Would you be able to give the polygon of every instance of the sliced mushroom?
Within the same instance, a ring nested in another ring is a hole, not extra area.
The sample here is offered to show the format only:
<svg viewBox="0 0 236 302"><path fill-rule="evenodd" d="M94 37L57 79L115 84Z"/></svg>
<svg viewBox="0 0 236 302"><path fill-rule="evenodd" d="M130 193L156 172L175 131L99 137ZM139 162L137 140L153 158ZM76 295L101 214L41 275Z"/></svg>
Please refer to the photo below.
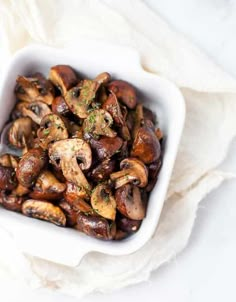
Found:
<svg viewBox="0 0 236 302"><path fill-rule="evenodd" d="M113 93L111 93L101 107L105 110L110 113L115 123L119 126L125 125L124 124L124 118L122 113L121 110L120 106L115 94Z"/></svg>
<svg viewBox="0 0 236 302"><path fill-rule="evenodd" d="M90 176L93 181L98 182L104 181L108 179L109 179L110 175L114 170L116 165L116 160L108 158L103 161L94 168L91 173Z"/></svg>
<svg viewBox="0 0 236 302"><path fill-rule="evenodd" d="M45 166L47 162L47 157L45 152L40 148L30 149L26 154L25 153L22 157L20 161L16 170L17 180L18 178L19 183L25 187L29 187L33 186L34 183L38 177L41 171Z"/></svg>
<svg viewBox="0 0 236 302"><path fill-rule="evenodd" d="M38 130L37 135L40 140L40 145L43 149L47 149L49 144L53 142L68 138L68 132L65 125L63 121L58 115L52 113L47 115L41 120L40 127Z"/></svg>
<svg viewBox="0 0 236 302"><path fill-rule="evenodd" d="M98 140L90 139L90 144L91 146L94 150L99 159L100 160L101 160L112 157L114 154L118 153L121 147L122 147L123 141L120 137L117 136L113 138L106 137L102 137L102 138Z"/></svg>
<svg viewBox="0 0 236 302"><path fill-rule="evenodd" d="M77 222L77 220L78 212L74 210L70 204L64 200L61 200L58 205L63 211L66 217L66 223L69 227L73 227Z"/></svg>
<svg viewBox="0 0 236 302"><path fill-rule="evenodd" d="M21 117L23 118L16 119L13 123L9 130L8 135L8 139L11 145L12 145L17 148L19 148L32 147L34 136L33 128L33 124L32 120L28 117Z"/></svg>
<svg viewBox="0 0 236 302"><path fill-rule="evenodd" d="M117 80L110 82L107 87L108 87L108 90L112 91L121 102L125 104L128 108L133 109L136 107L137 102L137 98L135 90L131 84L121 80Z"/></svg>
<svg viewBox="0 0 236 302"><path fill-rule="evenodd" d="M88 115L88 110L90 105L94 100L96 96L96 94L101 85L108 82L111 76L107 73L103 73L99 75L93 80L84 80L82 84L71 89L66 93L65 98L67 104L72 112L80 118L86 118Z"/></svg>
<svg viewBox="0 0 236 302"><path fill-rule="evenodd" d="M24 200L24 198L10 194L10 195L5 193L7 192L2 191L0 194L0 204L5 208L8 210L12 211L21 212L22 206L22 204Z"/></svg>
<svg viewBox="0 0 236 302"><path fill-rule="evenodd" d="M22 213L27 216L43 220L48 221L59 226L65 226L66 224L66 219L65 215L61 209L59 207L52 204L46 201L45 201L29 199L25 201L24 202L22 206Z"/></svg>
<svg viewBox="0 0 236 302"><path fill-rule="evenodd" d="M142 198L140 190L137 186L129 184L127 184L117 189L115 193L115 198L117 205L117 209L118 209L120 213L129 218L135 220L141 220L145 217L146 213L146 205L142 200Z"/></svg>
<svg viewBox="0 0 236 302"><path fill-rule="evenodd" d="M112 194L111 190L109 186L105 184L99 184L93 191L91 197L91 204L93 208L97 213L103 217L114 221L116 216L116 202Z"/></svg>
<svg viewBox="0 0 236 302"><path fill-rule="evenodd" d="M8 167L0 165L0 189L5 190L13 190L17 185L17 181L16 176L15 169L11 167Z"/></svg>
<svg viewBox="0 0 236 302"><path fill-rule="evenodd" d="M137 157L142 160L145 164L149 164L153 162L158 160L160 158L161 150L160 143L153 130L145 125L141 127L140 127L137 132L134 140L131 152L131 156Z"/></svg>
<svg viewBox="0 0 236 302"><path fill-rule="evenodd" d="M26 107L23 107L22 111L23 111L24 116L27 116L31 118L35 123L40 124L44 116L51 113L51 110L48 105L40 101L35 101L31 103Z"/></svg>
<svg viewBox="0 0 236 302"><path fill-rule="evenodd" d="M24 102L20 101L21 102L17 102L11 114L11 119L14 120L15 120L24 116L23 112L23 108L27 107L29 103L28 102Z"/></svg>
<svg viewBox="0 0 236 302"><path fill-rule="evenodd" d="M77 220L77 224L75 226L76 229L80 231L85 233L87 235L100 239L108 240L112 240L115 236L116 230L116 225L113 221L111 224L104 218L96 216L87 215L80 213L79 212Z"/></svg>
<svg viewBox="0 0 236 302"><path fill-rule="evenodd" d="M12 189L11 195L21 197L29 193L30 192L29 188L25 187L20 184L18 184L16 188L13 191Z"/></svg>
<svg viewBox="0 0 236 302"><path fill-rule="evenodd" d="M99 110L93 110L84 121L83 124L83 129L84 133L92 133L96 135L103 135L109 137L114 137L116 136L116 132L110 128L113 122L112 116L106 111L102 109L97 109Z"/></svg>
<svg viewBox="0 0 236 302"><path fill-rule="evenodd" d="M30 77L18 76L17 81L16 79L17 84L15 90L16 96L18 100L29 102L38 101L42 101L50 106L52 102L54 97L54 90L53 86L50 81L47 80L42 74L38 73L37 73Z"/></svg>
<svg viewBox="0 0 236 302"><path fill-rule="evenodd" d="M9 167L16 168L18 165L19 158L16 157L10 154L5 154L1 156L0 157L0 165L1 165L5 167Z"/></svg>
<svg viewBox="0 0 236 302"><path fill-rule="evenodd" d="M135 220L119 215L122 216L118 218L117 221L117 227L124 232L129 233L127 234L137 232L141 225L141 220ZM122 190L122 188L118 189L121 190Z"/></svg>
<svg viewBox="0 0 236 302"><path fill-rule="evenodd" d="M155 186L162 163L162 162L159 158L159 160L150 164L148 168L149 173L149 177L148 184L146 188L147 193L148 192L152 191L152 190L154 187Z"/></svg>
<svg viewBox="0 0 236 302"><path fill-rule="evenodd" d="M74 183L86 192L91 192L91 186L88 182L82 171L82 170L86 170L90 168L92 161L92 154L91 149L88 143L81 139L74 138L72 139L61 140L52 144L49 148L49 156L52 164L56 166L62 168L63 174L67 180ZM77 162L80 161L80 163Z"/></svg>
<svg viewBox="0 0 236 302"><path fill-rule="evenodd" d="M63 197L63 193L66 189L66 184L59 182L55 176L49 171L47 170L43 170L39 175L33 188L33 192L32 190L29 195L32 199L55 200L60 199Z"/></svg>
<svg viewBox="0 0 236 302"><path fill-rule="evenodd" d="M78 80L76 74L72 68L68 65L57 65L50 68L49 78L56 87L61 91L62 95L65 95L67 91L77 84L78 82Z"/></svg>
<svg viewBox="0 0 236 302"><path fill-rule="evenodd" d="M139 160L135 158L129 158L122 160L120 164L121 171L115 172L110 175L111 180L115 182L115 188L118 188L128 183L132 183L140 187L144 187L147 185L148 179L148 171L145 165Z"/></svg>
<svg viewBox="0 0 236 302"><path fill-rule="evenodd" d="M76 185L76 184L71 182L67 182L66 185L66 190L64 194L65 199L71 204L75 203L74 202L74 201L87 198L88 197L88 193L82 188ZM88 210L87 208L86 211Z"/></svg>
<svg viewBox="0 0 236 302"><path fill-rule="evenodd" d="M59 115L64 116L69 116L71 115L71 111L69 109L68 105L67 105L63 96L59 96L55 98L54 99L52 103L52 112Z"/></svg>
<svg viewBox="0 0 236 302"><path fill-rule="evenodd" d="M135 138L137 133L137 132L142 125L143 125L144 117L143 108L142 104L137 104L134 114L134 120L132 130L132 137Z"/></svg>

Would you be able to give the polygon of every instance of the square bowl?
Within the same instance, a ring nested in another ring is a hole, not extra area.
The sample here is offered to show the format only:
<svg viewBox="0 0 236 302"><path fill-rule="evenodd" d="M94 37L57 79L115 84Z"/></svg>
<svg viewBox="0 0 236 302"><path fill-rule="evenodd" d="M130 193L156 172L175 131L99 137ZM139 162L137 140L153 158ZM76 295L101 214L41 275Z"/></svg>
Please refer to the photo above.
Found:
<svg viewBox="0 0 236 302"><path fill-rule="evenodd" d="M138 232L122 241L103 241L95 239L73 229L61 228L46 222L26 217L20 214L0 208L0 227L4 227L11 235L22 252L58 263L70 266L77 266L85 254L94 251L112 255L123 255L133 253L143 246L151 237L156 229L164 201L180 140L185 118L185 105L183 97L177 87L169 81L158 76L147 72L142 69L139 56L135 50L128 48L95 41L80 41L79 46L71 48L57 49L39 45L29 46L17 52L11 60L4 73L0 88L0 130L4 125L16 101L14 93L15 81L18 75L28 75L38 71L47 75L51 66L59 64L69 64L82 75L91 78L104 71L110 72L112 78L125 80L129 82L137 89L139 101L156 113L161 128L166 136L163 163L157 183L150 195L146 217L143 221Z"/></svg>

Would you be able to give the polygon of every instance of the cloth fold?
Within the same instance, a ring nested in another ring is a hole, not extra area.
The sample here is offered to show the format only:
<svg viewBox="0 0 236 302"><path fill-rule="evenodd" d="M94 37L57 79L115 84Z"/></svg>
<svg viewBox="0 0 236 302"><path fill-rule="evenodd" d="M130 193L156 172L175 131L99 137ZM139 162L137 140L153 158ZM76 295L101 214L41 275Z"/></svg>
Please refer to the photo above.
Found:
<svg viewBox="0 0 236 302"><path fill-rule="evenodd" d="M101 40L133 47L139 51L143 68L151 72L156 73L173 81L179 86L185 98L187 110L185 127L167 196L158 227L154 236L145 246L135 253L127 256L117 257L94 253L87 254L77 268L70 268L25 255L20 254L6 230L0 228L1 247L0 252L0 279L19 280L33 287L48 287L70 295L80 297L93 291L106 292L146 280L152 271L171 259L186 246L196 217L199 202L212 190L220 185L224 180L235 176L221 171L217 167L225 157L231 141L236 133L236 81L217 66L198 49L175 31L142 1L126 0L125 5L119 0L105 1L93 1L71 0L69 6L67 1L59 0L40 1L34 0L26 0L16 1L0 0L0 36L2 42L0 48L0 62L2 63L20 48L31 43L42 43L58 47L65 47L73 44L78 37Z"/></svg>

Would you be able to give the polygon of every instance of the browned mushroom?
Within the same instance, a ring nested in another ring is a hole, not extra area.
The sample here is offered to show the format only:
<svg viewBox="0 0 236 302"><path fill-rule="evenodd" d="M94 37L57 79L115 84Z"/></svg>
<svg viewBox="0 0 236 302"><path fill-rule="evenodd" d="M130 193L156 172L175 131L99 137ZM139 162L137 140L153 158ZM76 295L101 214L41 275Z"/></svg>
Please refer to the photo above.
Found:
<svg viewBox="0 0 236 302"><path fill-rule="evenodd" d="M78 213L77 223L75 226L76 229L90 236L100 239L106 240L110 240L114 238L116 231L116 225L113 221L110 225L109 223L106 219L101 217L82 214L83 213Z"/></svg>
<svg viewBox="0 0 236 302"><path fill-rule="evenodd" d="M67 105L63 96L59 96L55 98L54 99L52 103L52 112L59 115L63 116L67 117L65 116L69 116L71 115L71 111L69 110L68 105Z"/></svg>
<svg viewBox="0 0 236 302"><path fill-rule="evenodd" d="M74 183L68 181L66 184L66 190L64 194L65 199L72 205L75 200L84 199L88 197L88 196L87 192L80 187L78 186Z"/></svg>
<svg viewBox="0 0 236 302"><path fill-rule="evenodd" d="M23 112L23 108L27 107L29 103L28 102L24 102L20 101L18 102L17 102L11 114L11 119L14 120L15 120L24 116Z"/></svg>
<svg viewBox="0 0 236 302"><path fill-rule="evenodd" d="M145 165L139 160L135 158L127 158L123 160L122 160L120 164L121 171L115 172L110 175L111 180L115 182L115 188L118 188L128 183L132 183L140 187L144 187L147 185L148 179L148 171Z"/></svg>
<svg viewBox="0 0 236 302"><path fill-rule="evenodd" d="M65 95L67 91L77 84L78 82L78 80L76 74L72 68L68 65L57 65L50 68L49 78L56 87L61 91L62 95Z"/></svg>
<svg viewBox="0 0 236 302"><path fill-rule="evenodd" d="M16 176L15 169L11 167L8 167L0 165L0 189L5 190L13 190L17 185L17 181Z"/></svg>
<svg viewBox="0 0 236 302"><path fill-rule="evenodd" d="M22 213L27 216L43 220L48 221L59 226L65 226L66 224L66 219L65 215L61 209L57 206L56 206L49 202L45 201L30 199L29 199L25 201L24 202L22 206Z"/></svg>
<svg viewBox="0 0 236 302"><path fill-rule="evenodd" d="M66 184L59 182L55 176L49 171L47 170L43 170L39 175L37 179L33 188L33 192L32 190L29 195L32 199L55 200L61 199L63 197L63 193L66 189Z"/></svg>
<svg viewBox="0 0 236 302"><path fill-rule="evenodd" d="M137 132L134 140L131 152L131 156L137 157L142 160L145 164L149 164L159 159L161 153L161 149L159 141L154 132L151 128L145 125L141 127L140 127Z"/></svg>
<svg viewBox="0 0 236 302"><path fill-rule="evenodd" d="M48 105L40 101L35 101L31 103L26 107L23 107L22 111L23 111L24 116L27 116L31 118L35 123L40 124L44 116L51 113L51 110Z"/></svg>
<svg viewBox="0 0 236 302"><path fill-rule="evenodd" d="M109 159L106 159L97 165L92 171L90 175L91 179L96 182L100 182L109 179L110 175L114 170L116 165L116 160L108 158Z"/></svg>
<svg viewBox="0 0 236 302"><path fill-rule="evenodd" d="M128 233L123 231L119 229L117 229L116 232L114 239L115 240L117 241L125 239L129 234Z"/></svg>
<svg viewBox="0 0 236 302"><path fill-rule="evenodd" d="M64 200L61 200L58 205L63 211L66 217L66 223L69 227L73 227L77 222L78 211L75 210L69 203Z"/></svg>
<svg viewBox="0 0 236 302"><path fill-rule="evenodd" d="M128 108L133 109L136 107L137 102L137 98L135 90L132 85L124 81L118 80L116 80L111 82L108 85L108 89L113 92L120 101L125 104Z"/></svg>
<svg viewBox="0 0 236 302"><path fill-rule="evenodd" d="M66 93L65 98L67 104L72 112L80 118L86 118L88 115L88 110L90 105L94 100L96 96L96 94L101 85L108 82L111 76L107 73L103 73L99 75L93 80L84 80L82 84L71 89Z"/></svg>
<svg viewBox="0 0 236 302"><path fill-rule="evenodd" d="M102 139L96 140L92 138L89 140L91 146L94 150L99 159L100 160L101 160L112 157L114 154L118 153L121 147L122 147L123 141L120 137L117 136L113 138L105 137L100 138Z"/></svg>
<svg viewBox="0 0 236 302"><path fill-rule="evenodd" d="M16 188L13 190L12 190L11 194L12 196L16 196L20 197L25 195L29 193L30 192L29 188L25 187L20 184L18 184Z"/></svg>
<svg viewBox="0 0 236 302"><path fill-rule="evenodd" d="M14 156L10 154L5 154L0 156L0 165L4 166L5 167L9 167L16 168L18 165L19 158Z"/></svg>
<svg viewBox="0 0 236 302"><path fill-rule="evenodd" d="M119 126L125 125L124 124L124 118L122 113L121 110L120 106L115 94L112 91L108 97L104 103L103 102L102 108L110 113L115 123Z"/></svg>
<svg viewBox="0 0 236 302"><path fill-rule="evenodd" d="M146 211L146 205L142 200L142 198L140 190L137 186L129 184L127 184L117 189L115 193L115 198L117 205L117 209L118 209L120 213L129 218L135 220L141 220L145 217Z"/></svg>
<svg viewBox="0 0 236 302"><path fill-rule="evenodd" d="M142 220L135 220L119 215L122 216L118 218L117 221L117 227L124 232L129 233L127 234L137 232L141 225ZM122 190L121 187L120 190Z"/></svg>
<svg viewBox="0 0 236 302"><path fill-rule="evenodd" d="M105 184L100 184L96 186L96 187L93 191L91 197L91 204L93 208L99 215L103 217L114 221L116 216L116 202L112 194L111 190L109 186Z"/></svg>
<svg viewBox="0 0 236 302"><path fill-rule="evenodd" d="M149 173L149 177L148 184L146 188L146 191L149 192L153 189L156 183L158 176L159 173L161 168L162 162L160 158L159 160L150 164L148 168Z"/></svg>
<svg viewBox="0 0 236 302"><path fill-rule="evenodd" d="M54 90L53 86L50 81L47 80L42 74L38 73L37 73L30 77L18 76L17 81L16 79L17 83L15 90L16 96L18 100L29 102L38 101L42 101L50 106L52 102L54 97Z"/></svg>
<svg viewBox="0 0 236 302"><path fill-rule="evenodd" d="M52 164L56 166L61 168L66 179L71 182L74 183L87 193L91 191L91 186L88 182L82 171L82 170L86 170L90 168L92 161L92 156L91 149L88 143L81 139L74 138L72 139L61 140L52 144L49 148L49 156ZM77 162L80 161L80 163Z"/></svg>
<svg viewBox="0 0 236 302"><path fill-rule="evenodd" d="M40 141L40 145L43 149L47 149L49 144L53 142L68 138L68 132L65 125L63 121L58 115L52 113L47 115L41 120L40 127L37 132L37 135Z"/></svg>
<svg viewBox="0 0 236 302"><path fill-rule="evenodd" d="M103 135L109 137L114 137L116 136L116 132L110 128L113 122L113 120L110 114L106 111L102 109L96 109L98 110L93 110L84 121L83 124L83 129L84 133L92 133L96 135Z"/></svg>
<svg viewBox="0 0 236 302"><path fill-rule="evenodd" d="M28 117L21 117L23 118L16 119L11 126L8 133L8 139L11 145L18 148L32 147L34 137L33 124L32 120Z"/></svg>
<svg viewBox="0 0 236 302"><path fill-rule="evenodd" d="M25 187L29 187L33 186L34 183L38 177L41 171L45 166L47 162L47 157L45 152L40 148L30 149L26 154L25 153L22 157L20 161L16 170L17 180L18 178L19 183Z"/></svg>
<svg viewBox="0 0 236 302"><path fill-rule="evenodd" d="M24 200L24 198L10 194L5 194L7 193L3 191L1 192L0 193L0 204L5 208L8 210L12 211L21 212L22 206L22 204Z"/></svg>

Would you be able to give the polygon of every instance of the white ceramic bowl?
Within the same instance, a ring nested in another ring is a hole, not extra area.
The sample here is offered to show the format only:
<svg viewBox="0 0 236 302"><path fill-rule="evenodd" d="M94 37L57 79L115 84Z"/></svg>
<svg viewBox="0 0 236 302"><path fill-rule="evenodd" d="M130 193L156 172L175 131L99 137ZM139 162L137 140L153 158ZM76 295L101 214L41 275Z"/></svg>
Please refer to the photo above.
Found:
<svg viewBox="0 0 236 302"><path fill-rule="evenodd" d="M156 229L163 204L179 144L185 117L185 103L180 91L172 83L158 76L144 71L141 66L139 57L136 51L125 47L116 46L95 41L80 41L80 46L73 48L57 49L41 46L32 46L22 49L15 54L5 71L0 89L0 130L7 120L15 102L14 90L16 77L20 75L27 75L38 71L47 75L51 66L58 64L69 64L84 76L92 78L104 71L110 72L112 78L126 80L134 85L139 93L139 101L156 113L161 127L164 132L166 139L163 165L156 185L150 196L146 217L137 233L124 240L107 242L92 238L73 229L61 228L49 223L34 219L0 208L0 227L7 229L21 250L26 253L55 262L71 266L77 265L85 254L92 251L113 255L120 255L129 254L136 251L150 239Z"/></svg>

